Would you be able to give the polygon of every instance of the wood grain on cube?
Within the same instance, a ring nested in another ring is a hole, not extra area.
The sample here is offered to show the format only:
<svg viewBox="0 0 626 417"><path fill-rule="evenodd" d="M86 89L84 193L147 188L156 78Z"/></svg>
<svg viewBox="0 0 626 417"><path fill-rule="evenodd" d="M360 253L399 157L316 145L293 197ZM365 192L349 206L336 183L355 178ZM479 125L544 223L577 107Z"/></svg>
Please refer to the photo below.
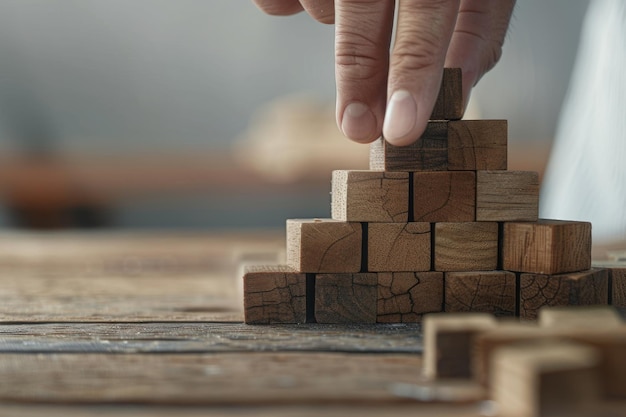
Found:
<svg viewBox="0 0 626 417"><path fill-rule="evenodd" d="M292 219L287 221L287 264L298 271L311 273L326 272L358 272L361 268L362 228L360 223L345 222L326 219Z"/></svg>
<svg viewBox="0 0 626 417"><path fill-rule="evenodd" d="M530 223L515 222L504 224L502 253L503 261L503 269L512 271L545 274L555 274L587 270L591 267L591 223L585 222L549 220L539 220L538 222Z"/></svg>
<svg viewBox="0 0 626 417"><path fill-rule="evenodd" d="M306 319L306 274L296 272L288 266L280 265L276 266L247 266L244 271L244 307L245 323L252 324L295 323L304 323Z"/></svg>
<svg viewBox="0 0 626 417"><path fill-rule="evenodd" d="M610 306L594 306L582 307L578 306L556 307L547 306L540 309L538 316L538 323L541 327L556 328L572 327L573 328L606 328L617 327L625 325L616 309Z"/></svg>
<svg viewBox="0 0 626 417"><path fill-rule="evenodd" d="M608 272L604 269L592 269L587 271L555 275L550 275L526 273L521 274L520 281L520 317L527 319L536 319L539 311L543 306L573 306L606 305L608 301Z"/></svg>
<svg viewBox="0 0 626 417"><path fill-rule="evenodd" d="M563 415L569 415L580 411L581 407L594 405L600 401L601 394L600 373L600 356L598 351L591 347L569 342L553 341L543 343L516 345L504 347L494 353L493 358L492 378L490 398L498 404L499 415L525 417Z"/></svg>
<svg viewBox="0 0 626 417"><path fill-rule="evenodd" d="M333 171L332 178L332 218L338 220L364 222L407 222L409 205L409 174L405 172L353 171L342 170L344 171Z"/></svg>
<svg viewBox="0 0 626 417"><path fill-rule="evenodd" d="M356 273L354 274L318 274L315 279L315 318L318 323L375 323L377 318L377 273Z"/></svg>
<svg viewBox="0 0 626 417"><path fill-rule="evenodd" d="M539 183L537 172L525 171L477 171L476 198L476 221L536 221L538 217Z"/></svg>
<svg viewBox="0 0 626 417"><path fill-rule="evenodd" d="M413 219L417 222L471 222L475 220L476 182L475 172L451 171L444 172L415 172L413 178Z"/></svg>
<svg viewBox="0 0 626 417"><path fill-rule="evenodd" d="M378 274L378 298L377 321L381 323L411 323L420 322L424 314L441 312L443 305L443 273L432 271L428 272L386 272Z"/></svg>
<svg viewBox="0 0 626 417"><path fill-rule="evenodd" d="M460 68L444 68L442 78L441 84L437 99L430 117L431 120L455 120L463 118L464 106L462 84L462 72Z"/></svg>
<svg viewBox="0 0 626 417"><path fill-rule="evenodd" d="M448 122L448 170L507 170L507 120L459 120Z"/></svg>
<svg viewBox="0 0 626 417"><path fill-rule="evenodd" d="M431 232L430 223L416 222L409 223L369 223L368 228L368 271L372 272L426 271L430 270L431 262Z"/></svg>
<svg viewBox="0 0 626 417"><path fill-rule="evenodd" d="M514 316L516 309L516 278L514 273L506 271L477 271L473 272L446 272L445 277L445 312L475 312L490 313L496 316Z"/></svg>
<svg viewBox="0 0 626 417"><path fill-rule="evenodd" d="M498 224L494 222L465 222L461 223L435 223L435 246L434 250L435 262L435 271L460 271L493 270L497 268L498 254Z"/></svg>
<svg viewBox="0 0 626 417"><path fill-rule="evenodd" d="M439 314L427 315L423 321L424 355L423 375L429 379L444 378L463 378L468 379L472 377L473 361L471 352L474 339L479 333L495 327L497 323L493 315L476 313L465 313L463 314Z"/></svg>
<svg viewBox="0 0 626 417"><path fill-rule="evenodd" d="M621 267L615 267L609 268L609 272L611 280L612 298L611 302L613 306L624 308L626 308L626 265Z"/></svg>
<svg viewBox="0 0 626 417"><path fill-rule="evenodd" d="M390 144L382 138L374 142L370 146L370 169L374 170L393 171L445 171L447 168L448 152L447 135L447 122L441 121L429 122L424 133L417 141L410 145L406 146L394 146Z"/></svg>

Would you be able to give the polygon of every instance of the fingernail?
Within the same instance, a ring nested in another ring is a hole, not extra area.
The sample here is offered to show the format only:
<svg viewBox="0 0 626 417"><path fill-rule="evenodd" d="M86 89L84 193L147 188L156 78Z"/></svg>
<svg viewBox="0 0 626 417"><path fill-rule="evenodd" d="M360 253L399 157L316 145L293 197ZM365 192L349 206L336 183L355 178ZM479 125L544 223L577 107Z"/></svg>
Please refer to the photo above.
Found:
<svg viewBox="0 0 626 417"><path fill-rule="evenodd" d="M413 130L415 126L417 118L417 105L411 93L405 90L399 90L394 92L389 101L387 107L383 127L383 135L386 140L391 143L405 136Z"/></svg>
<svg viewBox="0 0 626 417"><path fill-rule="evenodd" d="M352 102L345 108L341 124L341 129L345 136L355 141L364 141L372 139L376 125L376 120L373 114L370 110L368 106L360 102Z"/></svg>

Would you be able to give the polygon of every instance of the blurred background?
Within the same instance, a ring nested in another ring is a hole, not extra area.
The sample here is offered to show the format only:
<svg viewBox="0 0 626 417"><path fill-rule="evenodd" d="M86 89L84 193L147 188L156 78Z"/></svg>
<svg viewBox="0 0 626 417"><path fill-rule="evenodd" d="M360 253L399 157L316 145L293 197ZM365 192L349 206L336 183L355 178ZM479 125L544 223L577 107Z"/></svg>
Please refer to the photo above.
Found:
<svg viewBox="0 0 626 417"><path fill-rule="evenodd" d="M333 27L317 23L304 14L286 18L266 16L247 0L0 0L0 228L46 229L99 227L104 228L217 229L283 227L286 218L330 216L330 170L367 168L367 147L344 140L335 126L334 113ZM483 79L474 92L467 117L509 119L509 168L543 171L574 62L582 23L588 0L527 0L518 2L500 65Z"/></svg>

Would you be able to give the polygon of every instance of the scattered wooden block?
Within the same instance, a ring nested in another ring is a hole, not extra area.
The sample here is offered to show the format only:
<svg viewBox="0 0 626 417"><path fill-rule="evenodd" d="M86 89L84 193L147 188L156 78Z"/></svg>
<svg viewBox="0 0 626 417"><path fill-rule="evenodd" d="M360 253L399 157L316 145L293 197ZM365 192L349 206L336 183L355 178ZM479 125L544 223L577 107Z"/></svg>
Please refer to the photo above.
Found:
<svg viewBox="0 0 626 417"><path fill-rule="evenodd" d="M506 120L459 120L448 122L448 170L507 170L507 135L508 125Z"/></svg>
<svg viewBox="0 0 626 417"><path fill-rule="evenodd" d="M505 223L503 230L503 269L512 271L545 274L555 274L587 270L591 267L591 224L587 222L548 220L540 220L534 223Z"/></svg>
<svg viewBox="0 0 626 417"><path fill-rule="evenodd" d="M520 317L527 319L536 319L540 309L545 306L563 306L574 305L578 306L597 305L606 305L608 301L608 272L604 269L592 269L587 271L555 275L549 275L525 273L521 274L520 283Z"/></svg>
<svg viewBox="0 0 626 417"><path fill-rule="evenodd" d="M361 270L362 238L362 227L360 223L353 223L327 219L292 219L287 221L287 264L297 271L313 273L326 272L357 272Z"/></svg>
<svg viewBox="0 0 626 417"><path fill-rule="evenodd" d="M495 327L497 323L494 317L488 314L471 313L463 314L433 314L425 317L423 323L424 350L423 361L423 375L429 379L444 378L470 378L473 360L471 356L471 347L475 336L482 331Z"/></svg>
<svg viewBox="0 0 626 417"><path fill-rule="evenodd" d="M315 316L317 323L376 323L377 317L377 273L357 273L353 274L320 274L315 277Z"/></svg>
<svg viewBox="0 0 626 417"><path fill-rule="evenodd" d="M378 298L377 319L378 323L410 323L420 322L424 314L430 313L441 312L443 305L443 272L387 272L378 274Z"/></svg>
<svg viewBox="0 0 626 417"><path fill-rule="evenodd" d="M496 350L493 357L491 393L490 398L498 404L498 415L506 417L525 417L569 415L578 411L583 407L597 404L600 400L599 364L600 360L598 352L593 348L579 344L564 342L547 342L543 343L513 345Z"/></svg>
<svg viewBox="0 0 626 417"><path fill-rule="evenodd" d="M245 323L252 324L269 324L304 323L306 319L306 274L296 272L288 266L281 265L277 266L247 266L244 271L243 281L244 289L244 309Z"/></svg>
<svg viewBox="0 0 626 417"><path fill-rule="evenodd" d="M537 173L528 171L477 171L476 198L476 221L536 221L538 217L539 182Z"/></svg>
<svg viewBox="0 0 626 417"><path fill-rule="evenodd" d="M368 271L375 272L428 271L431 266L431 232L430 223L369 223L368 228Z"/></svg>
<svg viewBox="0 0 626 417"><path fill-rule="evenodd" d="M447 135L447 122L443 121L429 122L423 135L412 145L400 147L391 145L382 138L374 142L370 146L370 169L374 170L391 171L445 171L447 168L448 154Z"/></svg>
<svg viewBox="0 0 626 417"><path fill-rule="evenodd" d="M338 220L364 222L407 222L409 205L409 174L404 172L357 171L333 171L332 178L332 218Z"/></svg>
<svg viewBox="0 0 626 417"><path fill-rule="evenodd" d="M490 313L496 316L514 316L516 309L516 278L514 273L506 271L481 271L476 272L446 272L445 277L445 312L473 312Z"/></svg>
<svg viewBox="0 0 626 417"><path fill-rule="evenodd" d="M438 96L430 118L432 120L452 120L461 119L464 111L464 107L462 85L462 72L460 68L444 68L443 72L442 81Z"/></svg>
<svg viewBox="0 0 626 417"><path fill-rule="evenodd" d="M435 262L435 271L464 271L493 270L497 268L498 252L498 224L494 222L466 222L462 223L435 223L435 246L434 250Z"/></svg>
<svg viewBox="0 0 626 417"><path fill-rule="evenodd" d="M612 328L622 326L624 324L619 314L614 307L607 306L569 307L544 307L539 310L538 322L541 327L558 328L587 328L591 329L600 328Z"/></svg>
<svg viewBox="0 0 626 417"><path fill-rule="evenodd" d="M415 172L413 178L413 219L417 222L471 222L475 220L476 185L475 172L463 171L456 172L450 171L445 172Z"/></svg>

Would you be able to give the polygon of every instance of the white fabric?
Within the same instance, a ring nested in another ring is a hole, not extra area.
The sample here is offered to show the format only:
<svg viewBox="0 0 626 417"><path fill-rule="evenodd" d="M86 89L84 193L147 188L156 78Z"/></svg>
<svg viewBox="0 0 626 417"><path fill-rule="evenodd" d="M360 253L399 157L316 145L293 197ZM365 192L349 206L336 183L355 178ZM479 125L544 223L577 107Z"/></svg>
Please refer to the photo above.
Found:
<svg viewBox="0 0 626 417"><path fill-rule="evenodd" d="M551 157L543 184L540 202L540 217L545 218L588 221L592 222L594 244L626 240L626 0L592 0L585 20L576 64L560 120Z"/></svg>

